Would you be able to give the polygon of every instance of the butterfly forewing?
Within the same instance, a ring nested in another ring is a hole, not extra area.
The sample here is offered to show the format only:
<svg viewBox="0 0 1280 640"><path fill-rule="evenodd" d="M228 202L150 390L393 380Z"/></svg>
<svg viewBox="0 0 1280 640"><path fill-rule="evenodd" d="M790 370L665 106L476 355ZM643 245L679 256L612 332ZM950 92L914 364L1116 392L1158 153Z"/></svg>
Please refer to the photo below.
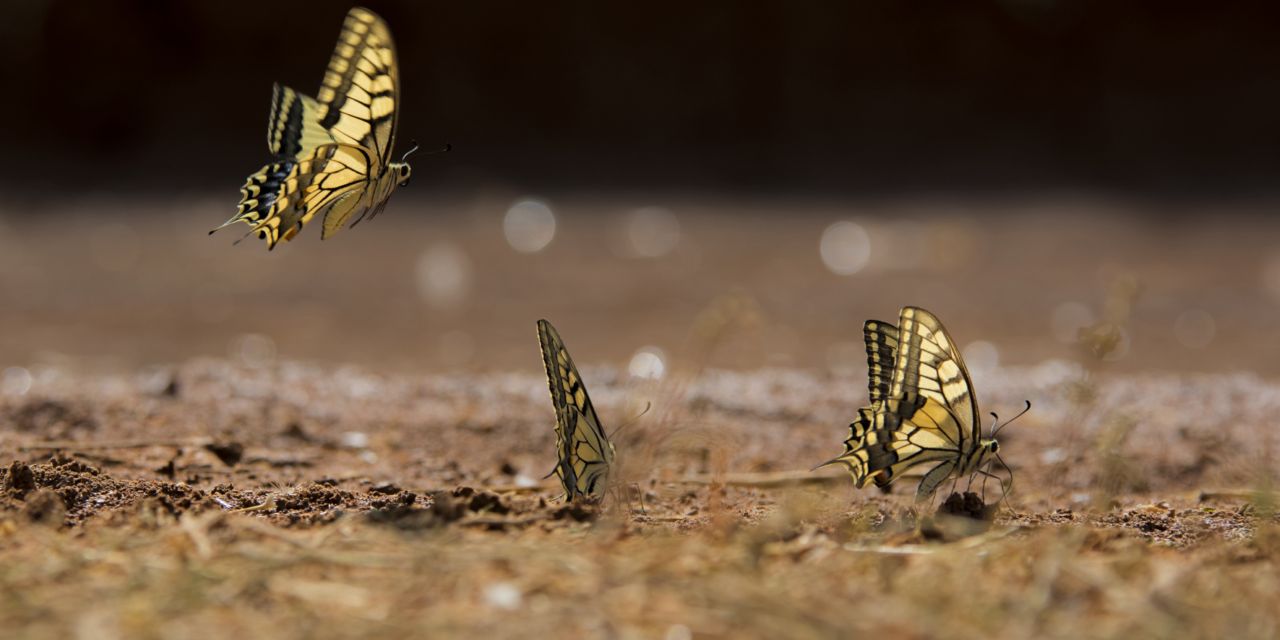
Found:
<svg viewBox="0 0 1280 640"><path fill-rule="evenodd" d="M394 138L396 105L398 97L398 73L393 43L389 29L377 15L363 8L354 8L348 13L318 95L318 102L326 108L320 124L328 130L336 141L372 149L376 163L373 168L375 173L388 163Z"/></svg>
<svg viewBox="0 0 1280 640"><path fill-rule="evenodd" d="M273 86L273 94L268 131L268 149L273 156L299 159L319 146L332 143L333 139L320 123L322 108L315 100L278 83Z"/></svg>
<svg viewBox="0 0 1280 640"><path fill-rule="evenodd" d="M613 459L614 451L601 425L579 373L558 333L548 321L541 319L538 323L538 334L552 402L555 409L558 460L554 471L563 484L566 499L597 496L603 493L608 471Z"/></svg>
<svg viewBox="0 0 1280 640"><path fill-rule="evenodd" d="M890 324L875 320L869 320L864 325L864 337L868 359L869 402L873 404L885 398L889 393L893 369L896 359L895 352L899 338L897 328Z"/></svg>
<svg viewBox="0 0 1280 640"><path fill-rule="evenodd" d="M901 311L899 329L900 337L890 394L910 397L918 395L934 400L952 412L957 432L950 435L959 443L965 439L977 440L979 424L977 405L972 393L972 384L960 354L939 320L927 310L907 306Z"/></svg>

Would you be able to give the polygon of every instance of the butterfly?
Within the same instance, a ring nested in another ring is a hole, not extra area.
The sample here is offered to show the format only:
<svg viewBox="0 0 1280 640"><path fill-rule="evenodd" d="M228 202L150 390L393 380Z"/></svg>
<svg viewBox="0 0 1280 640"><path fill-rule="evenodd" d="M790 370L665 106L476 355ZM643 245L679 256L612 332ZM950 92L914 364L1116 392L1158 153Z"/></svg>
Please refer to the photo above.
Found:
<svg viewBox="0 0 1280 640"><path fill-rule="evenodd" d="M882 321L870 320L863 325L869 370L869 405L859 410L842 455L820 466L836 463L846 465L859 489L871 481L883 489L908 470L921 465L934 465L925 472L916 492L916 501L927 500L946 479L984 472L983 467L992 457L998 457L999 444L994 437L982 439L980 414L972 383L957 346L936 316L918 307L903 307L897 326Z"/></svg>
<svg viewBox="0 0 1280 640"><path fill-rule="evenodd" d="M552 473L559 477L565 492L565 500L572 500L579 497L596 497L603 494L609 470L614 458L614 446L609 440L594 409L580 375L556 329L547 320L539 320L536 324L552 402L555 408L558 462Z"/></svg>
<svg viewBox="0 0 1280 640"><path fill-rule="evenodd" d="M215 231L242 221L271 248L294 237L315 215L323 216L322 239L330 237L354 217L353 225L382 211L395 187L407 185L412 170L406 161L416 146L398 162L390 161L395 136L398 95L398 71L393 41L386 23L373 12L359 7L349 10L316 99L279 84L274 85L268 132L268 147L273 159L245 182L237 213Z"/></svg>

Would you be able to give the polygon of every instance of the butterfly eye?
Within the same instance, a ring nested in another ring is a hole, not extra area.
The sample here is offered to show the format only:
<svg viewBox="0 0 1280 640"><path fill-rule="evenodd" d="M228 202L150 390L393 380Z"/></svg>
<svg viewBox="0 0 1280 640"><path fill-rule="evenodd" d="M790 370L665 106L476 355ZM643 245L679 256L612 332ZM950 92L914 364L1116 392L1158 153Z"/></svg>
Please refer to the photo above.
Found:
<svg viewBox="0 0 1280 640"><path fill-rule="evenodd" d="M990 453L998 453L999 449L999 443L996 441L992 441L989 446Z"/></svg>

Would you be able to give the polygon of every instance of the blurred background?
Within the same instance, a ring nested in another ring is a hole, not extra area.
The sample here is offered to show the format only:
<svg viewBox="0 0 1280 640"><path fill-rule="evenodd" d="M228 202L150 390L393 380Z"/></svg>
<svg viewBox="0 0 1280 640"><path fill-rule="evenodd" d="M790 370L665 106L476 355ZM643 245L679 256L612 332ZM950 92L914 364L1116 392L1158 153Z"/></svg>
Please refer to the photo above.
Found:
<svg viewBox="0 0 1280 640"><path fill-rule="evenodd" d="M321 244L314 229L272 252L232 230L204 235L234 212L238 185L268 158L262 141L272 81L314 94L349 2L21 0L6 7L0 30L7 98L0 105L0 324L0 368L17 371L50 363L119 368L222 355L254 361L288 358L413 370L538 368L534 320L555 320L579 361L668 366L702 365L857 371L862 365L860 325L868 316L891 320L904 303L932 308L970 349L970 364L1025 364L1079 356L1079 329L1098 329L1115 340L1107 359L1117 369L1240 370L1280 373L1280 241L1274 219L1280 163L1280 42L1274 35L1280 11L1273 3L1118 2L1054 0L644 3L368 2L393 28L402 67L401 147L453 143L453 153L414 159L414 183L397 194L383 217ZM698 322L729 307L743 321L711 350L694 350Z"/></svg>

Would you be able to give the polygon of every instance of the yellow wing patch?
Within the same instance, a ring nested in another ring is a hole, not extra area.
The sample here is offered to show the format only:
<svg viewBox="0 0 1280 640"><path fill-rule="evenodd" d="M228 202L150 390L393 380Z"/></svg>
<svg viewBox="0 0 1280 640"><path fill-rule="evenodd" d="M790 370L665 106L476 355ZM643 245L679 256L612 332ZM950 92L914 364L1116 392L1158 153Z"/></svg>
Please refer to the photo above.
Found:
<svg viewBox="0 0 1280 640"><path fill-rule="evenodd" d="M398 71L392 38L386 23L373 12L357 7L348 12L316 99L279 84L274 85L267 146L274 159L246 181L236 214L218 229L243 222L272 249L278 242L292 239L316 214L324 217L322 239L381 210L396 187L407 182L410 170L406 163L389 161L395 138L398 91Z"/></svg>
<svg viewBox="0 0 1280 640"><path fill-rule="evenodd" d="M537 324L540 344L552 402L556 412L557 462L554 472L559 478L565 491L565 500L571 500L580 497L596 497L603 494L614 455L614 448L603 429L579 373L555 328L547 320L539 320Z"/></svg>
<svg viewBox="0 0 1280 640"><path fill-rule="evenodd" d="M273 87L272 105L268 123L268 149L274 157L301 159L304 154L322 145L334 142L331 136L320 124L322 108L315 100L290 88L277 83Z"/></svg>
<svg viewBox="0 0 1280 640"><path fill-rule="evenodd" d="M363 147L374 152L376 170L388 164L394 135L396 104L398 97L398 71L392 38L386 23L370 10L356 7L348 13L317 97L325 111L320 123L339 142Z"/></svg>
<svg viewBox="0 0 1280 640"><path fill-rule="evenodd" d="M924 477L917 491L917 499L927 498L948 477L978 469L988 451L995 451L995 442L980 439L981 424L969 374L954 343L935 315L914 306L901 309L898 327L879 321L868 321L864 326L869 368L869 406L861 408L853 424L842 455L825 464L840 463L847 467L859 488L872 481L882 488L914 466L936 464Z"/></svg>

